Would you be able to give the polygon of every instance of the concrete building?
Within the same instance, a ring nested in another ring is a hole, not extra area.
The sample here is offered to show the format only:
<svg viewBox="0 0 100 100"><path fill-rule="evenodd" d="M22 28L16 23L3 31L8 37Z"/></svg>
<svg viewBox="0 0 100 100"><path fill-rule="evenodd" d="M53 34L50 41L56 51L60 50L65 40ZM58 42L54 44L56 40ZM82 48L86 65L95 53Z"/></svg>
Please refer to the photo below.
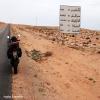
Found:
<svg viewBox="0 0 100 100"><path fill-rule="evenodd" d="M73 6L61 5L60 7L60 11L59 24L60 32L67 33L80 33L80 26L81 12L81 7L79 6Z"/></svg>

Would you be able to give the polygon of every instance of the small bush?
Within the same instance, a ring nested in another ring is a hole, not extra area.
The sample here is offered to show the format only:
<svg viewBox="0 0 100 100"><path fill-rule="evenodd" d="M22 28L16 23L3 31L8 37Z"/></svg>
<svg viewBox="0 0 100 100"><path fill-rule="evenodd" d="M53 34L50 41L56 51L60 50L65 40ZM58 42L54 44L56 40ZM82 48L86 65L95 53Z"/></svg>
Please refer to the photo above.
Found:
<svg viewBox="0 0 100 100"><path fill-rule="evenodd" d="M31 55L33 60L37 61L41 60L42 56L41 52L34 49L34 50L31 51Z"/></svg>
<svg viewBox="0 0 100 100"><path fill-rule="evenodd" d="M41 52L34 49L34 50L31 51L31 55L32 59L36 61L40 61L44 59L43 58L47 57L52 56L52 52L48 51L45 53L41 53Z"/></svg>

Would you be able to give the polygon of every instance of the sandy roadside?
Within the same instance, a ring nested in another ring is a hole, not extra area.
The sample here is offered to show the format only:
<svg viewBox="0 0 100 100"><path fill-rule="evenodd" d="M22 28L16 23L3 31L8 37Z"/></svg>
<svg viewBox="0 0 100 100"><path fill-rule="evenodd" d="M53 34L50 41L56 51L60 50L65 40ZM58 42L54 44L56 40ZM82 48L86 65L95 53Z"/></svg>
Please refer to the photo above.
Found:
<svg viewBox="0 0 100 100"><path fill-rule="evenodd" d="M5 28L7 24L3 23L0 22L0 29L1 29Z"/></svg>
<svg viewBox="0 0 100 100"><path fill-rule="evenodd" d="M79 51L68 47L59 45L43 38L35 35L28 32L18 30L21 34L21 45L23 49L23 56L19 65L19 71L17 75L13 75L13 95L16 96L21 96L21 100L99 100L100 98L100 67L99 69L100 63L100 55L96 54L90 54L86 52ZM33 61L29 56L28 58L25 52L27 50L28 52L34 49L38 50L42 52L50 51L54 54L53 55L45 60L38 62ZM13 100L19 100L18 98L17 98Z"/></svg>

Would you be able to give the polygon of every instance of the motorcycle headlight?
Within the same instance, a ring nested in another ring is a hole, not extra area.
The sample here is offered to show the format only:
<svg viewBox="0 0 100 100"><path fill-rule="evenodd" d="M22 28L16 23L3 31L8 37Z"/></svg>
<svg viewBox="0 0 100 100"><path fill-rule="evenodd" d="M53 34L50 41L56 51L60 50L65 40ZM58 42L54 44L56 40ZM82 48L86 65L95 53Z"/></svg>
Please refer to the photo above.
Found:
<svg viewBox="0 0 100 100"><path fill-rule="evenodd" d="M7 40L8 39L11 37L7 36Z"/></svg>

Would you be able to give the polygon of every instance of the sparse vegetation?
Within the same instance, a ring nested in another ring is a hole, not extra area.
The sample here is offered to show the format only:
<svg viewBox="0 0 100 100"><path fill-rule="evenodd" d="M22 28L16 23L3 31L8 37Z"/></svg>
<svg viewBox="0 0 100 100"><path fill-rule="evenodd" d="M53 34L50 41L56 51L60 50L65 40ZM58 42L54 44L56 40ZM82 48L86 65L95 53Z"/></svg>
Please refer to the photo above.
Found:
<svg viewBox="0 0 100 100"><path fill-rule="evenodd" d="M40 61L44 59L44 57L47 57L52 56L52 52L48 51L44 53L41 53L41 52L34 49L31 51L31 56L33 60L38 61Z"/></svg>
<svg viewBox="0 0 100 100"><path fill-rule="evenodd" d="M41 52L34 49L34 50L31 51L31 56L33 60L38 61L42 59L42 55Z"/></svg>

